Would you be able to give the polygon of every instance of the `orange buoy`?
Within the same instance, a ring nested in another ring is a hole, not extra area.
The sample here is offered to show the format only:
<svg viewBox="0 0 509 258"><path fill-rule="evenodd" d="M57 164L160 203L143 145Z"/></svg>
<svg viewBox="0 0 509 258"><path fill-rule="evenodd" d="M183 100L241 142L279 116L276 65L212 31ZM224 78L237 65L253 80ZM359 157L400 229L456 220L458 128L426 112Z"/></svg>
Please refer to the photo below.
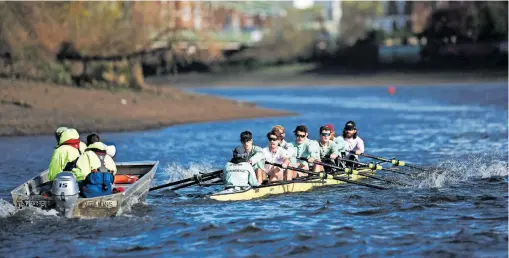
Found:
<svg viewBox="0 0 509 258"><path fill-rule="evenodd" d="M127 175L115 175L114 182L116 184L132 184L137 181L138 177L139 176Z"/></svg>
<svg viewBox="0 0 509 258"><path fill-rule="evenodd" d="M389 86L387 89L387 90L389 94L390 95L394 95L396 91L396 87L394 86Z"/></svg>

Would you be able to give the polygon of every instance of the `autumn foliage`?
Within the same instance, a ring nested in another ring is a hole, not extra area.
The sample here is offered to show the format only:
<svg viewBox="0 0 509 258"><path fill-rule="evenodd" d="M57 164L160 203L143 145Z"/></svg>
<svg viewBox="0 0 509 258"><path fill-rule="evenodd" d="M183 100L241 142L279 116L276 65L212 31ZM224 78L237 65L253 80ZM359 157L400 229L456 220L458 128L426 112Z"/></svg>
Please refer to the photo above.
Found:
<svg viewBox="0 0 509 258"><path fill-rule="evenodd" d="M50 76L52 72L65 73L66 68L70 73L72 68L61 67L61 64L55 62L55 58L63 43L70 44L82 55L109 55L124 54L150 47L150 33L162 29L163 25L157 15L150 15L150 2L90 2L74 1L72 2L0 2L0 52L7 52L11 53L14 69L19 76L39 78ZM132 61L128 63L135 65L140 64ZM133 69L125 69L138 71L140 67Z"/></svg>

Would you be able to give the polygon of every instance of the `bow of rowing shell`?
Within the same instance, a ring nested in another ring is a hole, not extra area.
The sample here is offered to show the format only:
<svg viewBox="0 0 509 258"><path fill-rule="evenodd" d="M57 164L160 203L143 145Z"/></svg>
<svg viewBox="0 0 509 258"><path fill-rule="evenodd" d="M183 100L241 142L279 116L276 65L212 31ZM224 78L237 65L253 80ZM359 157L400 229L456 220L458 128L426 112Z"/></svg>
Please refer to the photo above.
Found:
<svg viewBox="0 0 509 258"><path fill-rule="evenodd" d="M309 191L316 187L331 185L347 184L346 182L334 179L329 174L327 179L316 179L305 181L283 183L281 184L272 185L249 188L245 190L226 190L213 194L208 198L219 201L234 201L249 200L259 198L270 195L287 193L304 192ZM336 177L348 179L354 181L366 178L365 176L354 174L350 175L341 175ZM372 169L360 169L359 172L369 173L371 175L375 175Z"/></svg>

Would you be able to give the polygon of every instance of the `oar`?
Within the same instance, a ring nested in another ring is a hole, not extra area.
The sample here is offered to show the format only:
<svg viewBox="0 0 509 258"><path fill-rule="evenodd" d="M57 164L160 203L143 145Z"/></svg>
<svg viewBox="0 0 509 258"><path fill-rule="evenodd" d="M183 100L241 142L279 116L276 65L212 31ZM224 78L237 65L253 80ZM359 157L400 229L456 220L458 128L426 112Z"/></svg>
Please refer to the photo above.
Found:
<svg viewBox="0 0 509 258"><path fill-rule="evenodd" d="M340 170L347 172L345 173L349 173L352 172L348 169L350 168L344 168L337 166L333 164L326 163L318 161L315 160L313 163L324 166L326 166ZM371 163L367 164L365 163L361 165L363 165L373 170L382 170L383 168L383 167L377 164L373 164ZM297 159L305 161L308 159L300 157L302 158L297 158ZM337 158L340 160L344 160L345 159ZM360 162L356 162L359 163L360 165ZM346 160L344 161L349 161L347 160Z"/></svg>
<svg viewBox="0 0 509 258"><path fill-rule="evenodd" d="M306 173L310 175L313 175L320 176L320 173L313 172L306 170L295 167L291 167L289 166L285 169L297 171L299 172ZM282 168L283 168L281 164L272 163L272 162L265 161L265 164L267 164L275 166Z"/></svg>
<svg viewBox="0 0 509 258"><path fill-rule="evenodd" d="M362 166L366 166L369 168L373 170L378 170L392 172L403 175L410 176L409 174L398 171L394 169L388 168L383 168L380 164L364 163L352 160L343 159L341 158L336 158L341 161L350 162L353 164L357 164Z"/></svg>
<svg viewBox="0 0 509 258"><path fill-rule="evenodd" d="M222 178L218 178L220 179L213 181L209 183L202 183L198 185L201 187L205 187L219 185L224 185L224 183Z"/></svg>
<svg viewBox="0 0 509 258"><path fill-rule="evenodd" d="M377 189L383 190L387 190L388 188L376 185L370 184L354 181L347 179L341 178L337 176L334 176L333 179L340 181L341 181L358 185L365 186Z"/></svg>
<svg viewBox="0 0 509 258"><path fill-rule="evenodd" d="M409 185L402 183L385 179L372 175L367 174L363 172L360 172L356 170L352 170L351 173L361 175L370 178L388 183L393 184L404 186L409 186ZM342 169L341 167L336 166L332 164L322 162L318 161L314 161L313 163L331 168ZM373 164L368 164L371 165L376 165L373 170L379 169L378 170L382 169L383 168L379 165ZM350 172L345 170L346 174ZM302 158L298 158L301 159L302 161Z"/></svg>
<svg viewBox="0 0 509 258"><path fill-rule="evenodd" d="M333 179L344 182L359 185L369 187L377 189L386 190L387 188L381 186L375 185L359 182L353 181L348 179L342 178L335 176L337 177L333 177ZM320 173L312 172L300 168L292 167L287 167L287 169L288 169L304 173L307 173L313 175L320 175ZM280 167L282 168L282 165L268 162L265 163L268 164Z"/></svg>
<svg viewBox="0 0 509 258"><path fill-rule="evenodd" d="M169 190L173 191L177 190L191 186L196 185L201 183L199 182L211 180L217 177L215 176L209 176L205 178L203 178L199 181L196 181L185 184L180 185L169 189Z"/></svg>
<svg viewBox="0 0 509 258"><path fill-rule="evenodd" d="M212 176L216 177L223 172L223 170L220 170L216 171L208 173L196 175L196 177L195 177L193 175L193 177L177 181L172 182L162 185L150 188L149 191L152 191L160 189L166 187L183 184L184 183L193 181L193 183L197 183L197 179L195 178L199 176L203 178L206 177Z"/></svg>
<svg viewBox="0 0 509 258"><path fill-rule="evenodd" d="M359 155L370 158L386 162L388 162L396 166L404 166L420 170L425 171L429 171L426 169L415 165L409 164L408 164L405 162L400 160L394 159L389 159L382 157L378 157L373 155L362 153L364 154L359 154ZM350 152L350 153L355 154L354 152Z"/></svg>

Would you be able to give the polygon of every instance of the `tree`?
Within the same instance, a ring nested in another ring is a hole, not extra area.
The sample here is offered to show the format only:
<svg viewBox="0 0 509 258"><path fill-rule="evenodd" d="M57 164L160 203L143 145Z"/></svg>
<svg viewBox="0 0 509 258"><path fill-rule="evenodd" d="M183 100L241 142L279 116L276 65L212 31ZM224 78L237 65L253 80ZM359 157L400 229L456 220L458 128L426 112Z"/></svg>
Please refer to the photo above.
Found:
<svg viewBox="0 0 509 258"><path fill-rule="evenodd" d="M383 3L379 1L374 1L370 2L364 1L343 1L342 4L343 14L340 23L340 39L344 44L348 45L352 45L359 39L363 38L367 36L367 32L372 29L369 24L366 23L366 21L371 20L375 20L376 17L383 15L384 9Z"/></svg>

